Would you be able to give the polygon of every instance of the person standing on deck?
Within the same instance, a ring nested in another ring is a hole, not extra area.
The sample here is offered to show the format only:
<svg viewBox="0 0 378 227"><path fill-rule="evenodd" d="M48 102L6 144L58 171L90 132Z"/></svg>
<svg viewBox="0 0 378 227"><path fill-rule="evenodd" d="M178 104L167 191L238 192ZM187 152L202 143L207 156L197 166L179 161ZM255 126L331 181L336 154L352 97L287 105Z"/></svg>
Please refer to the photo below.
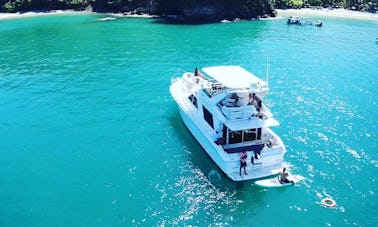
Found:
<svg viewBox="0 0 378 227"><path fill-rule="evenodd" d="M246 175L248 175L246 171L247 161L247 157L248 157L246 152L244 149L240 154L240 168L239 173L241 177L241 171L243 167L244 169L245 176Z"/></svg>
<svg viewBox="0 0 378 227"><path fill-rule="evenodd" d="M251 94L250 92L249 95L249 103L247 104L253 105L254 100L255 102L254 96L255 98L255 93Z"/></svg>

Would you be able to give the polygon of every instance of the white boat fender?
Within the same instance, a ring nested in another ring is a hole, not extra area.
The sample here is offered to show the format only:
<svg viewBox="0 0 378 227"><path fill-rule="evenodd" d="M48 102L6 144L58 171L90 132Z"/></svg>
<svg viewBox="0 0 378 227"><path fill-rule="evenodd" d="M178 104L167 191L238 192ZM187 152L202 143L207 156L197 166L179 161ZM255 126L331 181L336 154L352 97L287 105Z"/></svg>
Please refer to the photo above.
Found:
<svg viewBox="0 0 378 227"><path fill-rule="evenodd" d="M336 204L335 200L334 200L331 198L325 198L321 200L321 204L325 207L328 208L332 208L336 206Z"/></svg>

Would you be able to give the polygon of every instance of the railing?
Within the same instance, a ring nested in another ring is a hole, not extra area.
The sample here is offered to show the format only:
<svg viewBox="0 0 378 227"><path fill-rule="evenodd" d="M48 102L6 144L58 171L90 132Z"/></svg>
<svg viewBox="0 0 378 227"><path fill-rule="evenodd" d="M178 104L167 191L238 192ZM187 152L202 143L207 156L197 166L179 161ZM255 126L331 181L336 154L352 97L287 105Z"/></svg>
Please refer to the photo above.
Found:
<svg viewBox="0 0 378 227"><path fill-rule="evenodd" d="M254 83L250 85L250 89L251 89L253 93L254 91L258 92L262 90L269 90L269 88L268 84L267 84Z"/></svg>

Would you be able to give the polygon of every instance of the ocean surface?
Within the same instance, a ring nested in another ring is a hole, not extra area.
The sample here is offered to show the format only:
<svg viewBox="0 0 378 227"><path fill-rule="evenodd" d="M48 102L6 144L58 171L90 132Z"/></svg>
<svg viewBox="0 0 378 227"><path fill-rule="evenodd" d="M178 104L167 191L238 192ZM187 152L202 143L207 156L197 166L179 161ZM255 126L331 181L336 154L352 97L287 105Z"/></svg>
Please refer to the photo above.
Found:
<svg viewBox="0 0 378 227"><path fill-rule="evenodd" d="M375 40L378 35L378 21L349 19L323 18L324 27L287 25L284 19L198 25L179 25L165 24L155 19L131 18L119 18L113 21L98 21L107 15L85 14L81 15L56 15L0 20L0 227L154 226L377 226L378 122L378 44ZM269 83L271 90L264 100L281 125L274 129L287 146L286 164L291 172L305 176L305 180L296 186L276 189L265 189L255 186L253 181L235 183L228 179L209 158L181 121L177 107L169 93L171 77L198 67L221 65L240 65L266 80L267 61L269 68ZM327 197L333 198L338 205L332 209L324 208L319 201Z"/></svg>

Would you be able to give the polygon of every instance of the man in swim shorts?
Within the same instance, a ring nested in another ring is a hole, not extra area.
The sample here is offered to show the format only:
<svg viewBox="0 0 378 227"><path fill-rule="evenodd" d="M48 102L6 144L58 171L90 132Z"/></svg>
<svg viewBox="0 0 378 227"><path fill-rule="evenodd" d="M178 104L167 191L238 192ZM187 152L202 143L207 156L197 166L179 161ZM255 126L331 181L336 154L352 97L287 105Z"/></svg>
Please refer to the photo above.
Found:
<svg viewBox="0 0 378 227"><path fill-rule="evenodd" d="M244 168L244 171L245 175L248 175L246 171L247 162L247 158L248 156L246 152L247 151L242 151L240 154L240 168L239 173L241 177L241 169Z"/></svg>
<svg viewBox="0 0 378 227"><path fill-rule="evenodd" d="M281 171L279 180L281 184L284 183L290 183L294 184L294 181L290 181L288 178L288 174L289 175L286 171L286 169L284 166L282 173Z"/></svg>

